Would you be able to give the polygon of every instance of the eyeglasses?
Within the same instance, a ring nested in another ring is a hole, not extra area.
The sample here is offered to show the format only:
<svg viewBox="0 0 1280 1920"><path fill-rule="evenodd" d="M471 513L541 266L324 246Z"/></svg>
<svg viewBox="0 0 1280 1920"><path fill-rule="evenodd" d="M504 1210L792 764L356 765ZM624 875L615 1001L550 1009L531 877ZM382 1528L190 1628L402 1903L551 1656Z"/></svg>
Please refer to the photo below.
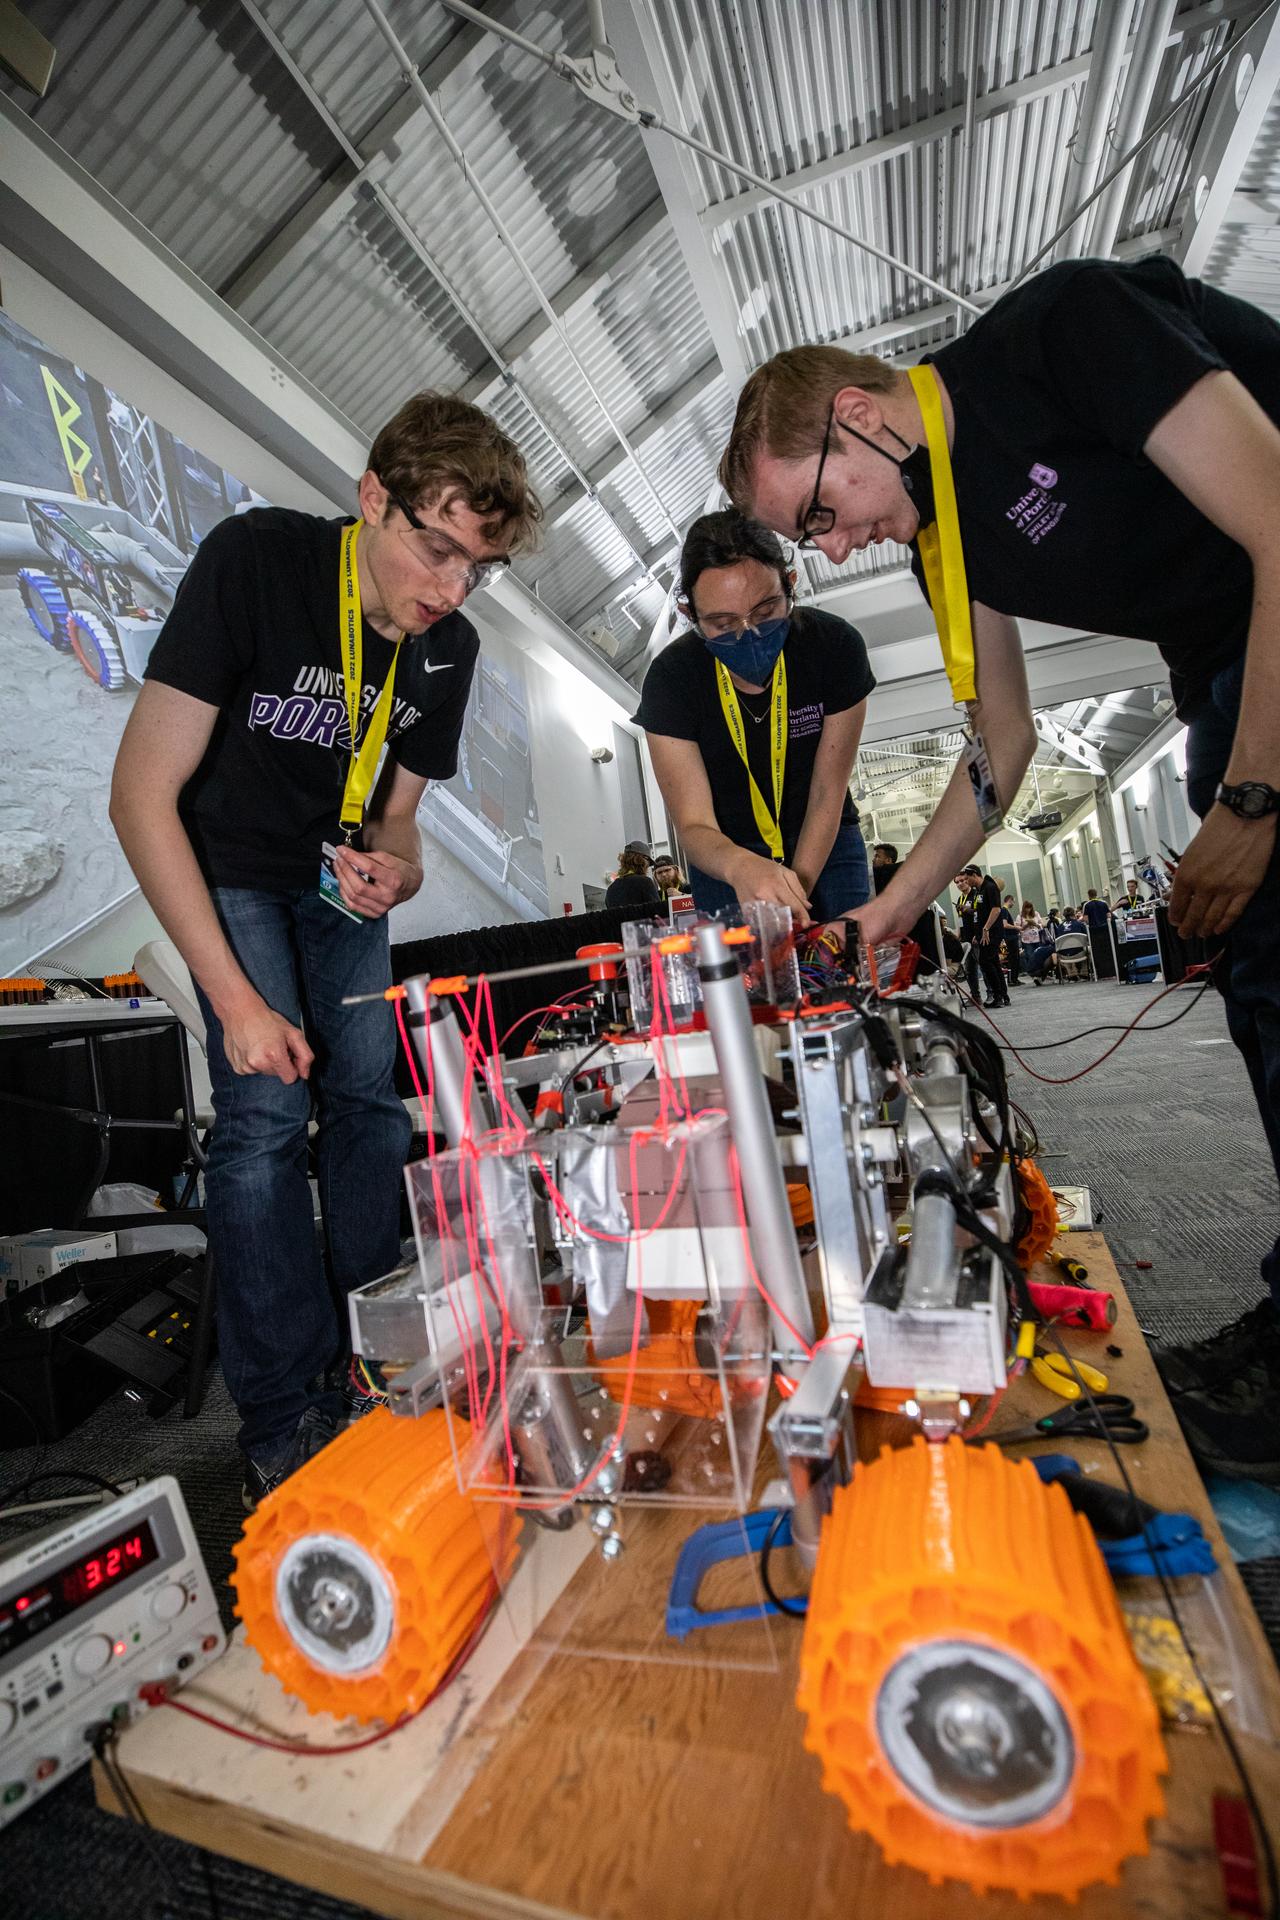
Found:
<svg viewBox="0 0 1280 1920"><path fill-rule="evenodd" d="M401 536L419 562L438 576L458 576L463 579L465 595L469 595L494 582L511 564L505 557L481 562L441 531L425 526L410 507L398 494L390 493L389 497L393 505L402 513L409 524Z"/></svg>
<svg viewBox="0 0 1280 1920"><path fill-rule="evenodd" d="M765 622L784 617L790 600L787 595L779 592L755 606L745 621L738 615L714 616L696 621L697 630L706 638L733 642L744 632L757 627Z"/></svg>
<svg viewBox="0 0 1280 1920"><path fill-rule="evenodd" d="M833 399L829 412L816 474L814 492L801 524L797 544L801 550L812 550L817 539L832 531L837 513L834 508L822 505L820 497L822 478L830 447L832 428L835 419Z"/></svg>

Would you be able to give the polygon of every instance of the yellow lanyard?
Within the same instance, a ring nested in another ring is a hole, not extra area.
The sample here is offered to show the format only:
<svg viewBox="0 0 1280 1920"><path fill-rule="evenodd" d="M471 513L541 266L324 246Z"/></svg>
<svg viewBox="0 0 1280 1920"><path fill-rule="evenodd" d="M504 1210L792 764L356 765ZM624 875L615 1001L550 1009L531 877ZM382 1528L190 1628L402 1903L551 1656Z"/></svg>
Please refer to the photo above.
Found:
<svg viewBox="0 0 1280 1920"><path fill-rule="evenodd" d="M788 734L786 665L784 655L780 655L773 670L770 727L771 768L774 806L772 815L750 767L740 705L728 670L720 659L715 662L720 703L733 744L746 769L755 821L773 859L780 862L785 858L780 820Z"/></svg>
<svg viewBox="0 0 1280 1920"><path fill-rule="evenodd" d="M917 539L951 690L957 705L976 700L975 660L970 605L951 464L941 400L933 367L923 364L907 369L921 412L929 454L936 515L936 523L919 528Z"/></svg>
<svg viewBox="0 0 1280 1920"><path fill-rule="evenodd" d="M363 629L357 562L357 546L362 520L344 528L340 564L340 642L352 748L339 819L348 842L362 824L364 808L384 746L392 709L394 680L403 633L397 637L391 667L357 753L362 684Z"/></svg>

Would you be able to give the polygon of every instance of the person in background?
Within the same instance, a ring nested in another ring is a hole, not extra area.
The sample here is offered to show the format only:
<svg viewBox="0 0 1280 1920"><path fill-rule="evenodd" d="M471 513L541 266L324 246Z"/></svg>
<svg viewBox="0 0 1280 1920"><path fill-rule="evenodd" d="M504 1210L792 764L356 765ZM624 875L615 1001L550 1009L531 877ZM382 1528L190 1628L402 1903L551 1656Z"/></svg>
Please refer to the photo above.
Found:
<svg viewBox="0 0 1280 1920"><path fill-rule="evenodd" d="M387 914L424 884L416 810L429 781L453 776L479 641L461 606L534 537L541 511L518 449L489 416L455 396L426 392L410 398L374 438L353 513L331 519L281 508L255 508L220 522L201 541L154 647L115 762L110 815L144 895L191 970L203 1020L215 1115L206 1176L209 1245L216 1261L218 1342L224 1376L241 1419L245 1505L252 1506L333 1437L343 1413L362 1406L350 1376L346 1294L399 1264L401 1181L412 1125L392 1082L397 1037L381 995L392 982ZM313 1109L317 1122L314 1146L329 1271L316 1244L307 1154Z"/></svg>
<svg viewBox="0 0 1280 1920"><path fill-rule="evenodd" d="M1110 916L1110 910L1106 902L1100 899L1096 889L1089 889L1087 899L1082 908L1083 916L1091 930L1105 927Z"/></svg>
<svg viewBox="0 0 1280 1920"><path fill-rule="evenodd" d="M661 906L664 897L651 874L652 860L649 848L643 842L633 841L627 845L619 856L618 871L606 891L605 908Z"/></svg>
<svg viewBox="0 0 1280 1920"><path fill-rule="evenodd" d="M890 843L877 843L873 849L871 877L874 891L878 893L889 883L897 872L900 864L897 847Z"/></svg>
<svg viewBox="0 0 1280 1920"><path fill-rule="evenodd" d="M1055 905L1048 909L1045 923L1046 927L1055 938L1063 930L1060 909Z"/></svg>
<svg viewBox="0 0 1280 1920"><path fill-rule="evenodd" d="M970 865L962 870L961 879L966 885L970 906L968 912L974 931L973 938L987 994L984 1006L990 1009L1010 1005L1005 979L999 956L1002 903L999 881L996 877L984 874L980 866Z"/></svg>
<svg viewBox="0 0 1280 1920"><path fill-rule="evenodd" d="M1117 911L1127 912L1141 909L1147 904L1143 898L1137 878L1130 875L1126 882L1126 891L1115 903Z"/></svg>
<svg viewBox="0 0 1280 1920"><path fill-rule="evenodd" d="M1055 968L1054 936L1029 899L1023 902L1019 924L1019 932L1024 966L1033 986L1040 986L1045 975Z"/></svg>
<svg viewBox="0 0 1280 1920"><path fill-rule="evenodd" d="M1010 894L1003 896L1000 924L1005 961L1009 970L1009 985L1021 985L1021 943L1018 930L1014 896Z"/></svg>
<svg viewBox="0 0 1280 1920"><path fill-rule="evenodd" d="M688 890L687 881L671 856L666 855L657 857L654 865L653 877L665 902L673 895L685 894Z"/></svg>
<svg viewBox="0 0 1280 1920"><path fill-rule="evenodd" d="M645 729L656 776L690 862L689 887L701 912L758 899L790 907L798 922L825 921L869 896L867 859L849 786L873 680L861 634L841 618L794 605L795 572L778 537L733 509L698 518L684 537L678 606L692 627L659 652L646 673L635 721Z"/></svg>

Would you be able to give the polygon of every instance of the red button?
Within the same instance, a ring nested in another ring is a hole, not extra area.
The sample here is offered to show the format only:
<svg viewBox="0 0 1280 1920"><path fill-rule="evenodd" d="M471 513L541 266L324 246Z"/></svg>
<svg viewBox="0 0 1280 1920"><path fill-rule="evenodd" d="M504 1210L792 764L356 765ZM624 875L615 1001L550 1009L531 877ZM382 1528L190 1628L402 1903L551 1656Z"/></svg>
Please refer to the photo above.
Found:
<svg viewBox="0 0 1280 1920"><path fill-rule="evenodd" d="M202 1651L209 1652L215 1650L219 1643L217 1637L211 1634L205 1636L202 1642Z"/></svg>
<svg viewBox="0 0 1280 1920"><path fill-rule="evenodd" d="M39 1781L47 1780L59 1770L59 1761L55 1758L46 1758L38 1762L35 1769L35 1778Z"/></svg>

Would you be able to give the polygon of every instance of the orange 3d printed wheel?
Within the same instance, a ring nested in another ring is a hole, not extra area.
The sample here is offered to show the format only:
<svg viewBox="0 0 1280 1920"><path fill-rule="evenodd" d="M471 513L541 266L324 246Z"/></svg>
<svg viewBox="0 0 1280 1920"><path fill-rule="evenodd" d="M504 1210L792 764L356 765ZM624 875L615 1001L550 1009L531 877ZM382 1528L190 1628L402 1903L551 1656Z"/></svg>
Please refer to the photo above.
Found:
<svg viewBox="0 0 1280 1920"><path fill-rule="evenodd" d="M1073 1897L1091 1881L1117 1882L1122 1861L1147 1849L1146 1822L1164 1807L1158 1776L1167 1770L1154 1702L1132 1655L1107 1571L1085 1519L1073 1513L1062 1489L1042 1484L1030 1462L1011 1463L994 1447L973 1448L954 1437L940 1446L917 1440L857 1469L824 1522L802 1649L799 1703L809 1719L804 1743L822 1759L824 1786L845 1801L851 1826L873 1836L890 1864L913 1865L937 1884L951 1876L976 1888Z"/></svg>
<svg viewBox="0 0 1280 1920"><path fill-rule="evenodd" d="M696 1350L695 1329L702 1302L646 1298L645 1308L650 1333L640 1347L631 1396L636 1405L661 1404L672 1412L709 1418L723 1408L717 1373L704 1367ZM619 1403L625 1398L630 1352L599 1362L592 1347L590 1356L596 1377L612 1400Z"/></svg>
<svg viewBox="0 0 1280 1920"><path fill-rule="evenodd" d="M398 1418L379 1408L350 1428L265 1499L250 1517L235 1552L236 1611L261 1662L312 1711L388 1721L415 1710L430 1696L476 1628L514 1557L517 1516L503 1503L474 1502L459 1492L445 1413L435 1409L418 1419Z"/></svg>
<svg viewBox="0 0 1280 1920"><path fill-rule="evenodd" d="M1017 1166L1016 1173L1023 1201L1032 1218L1015 1248L1017 1259L1025 1271L1029 1269L1049 1252L1055 1241L1058 1223L1057 1204L1052 1190L1043 1172L1034 1161L1023 1159Z"/></svg>

